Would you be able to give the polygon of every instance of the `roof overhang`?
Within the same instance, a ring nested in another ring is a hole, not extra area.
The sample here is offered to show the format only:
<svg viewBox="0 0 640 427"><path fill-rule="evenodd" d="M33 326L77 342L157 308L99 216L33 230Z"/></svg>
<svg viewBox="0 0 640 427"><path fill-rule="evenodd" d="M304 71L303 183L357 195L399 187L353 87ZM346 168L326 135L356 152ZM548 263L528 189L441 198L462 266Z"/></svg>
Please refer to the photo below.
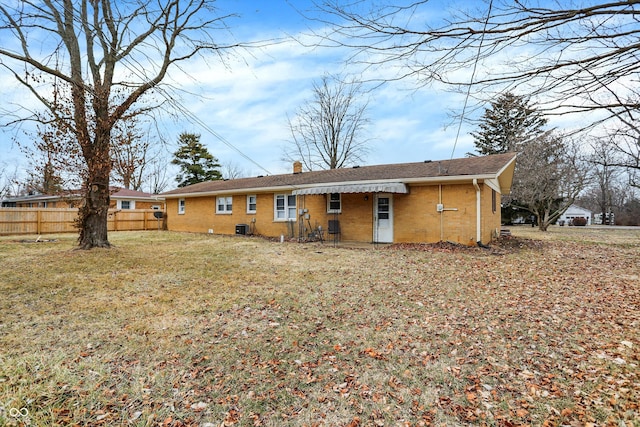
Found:
<svg viewBox="0 0 640 427"><path fill-rule="evenodd" d="M506 195L510 193L513 180L514 170L515 172L516 161L517 155L514 155L511 161L508 162L496 175L498 183L500 194Z"/></svg>
<svg viewBox="0 0 640 427"><path fill-rule="evenodd" d="M292 192L293 195L308 195L321 194L344 193L399 193L404 194L408 193L408 189L404 183L396 182L368 182L370 183L344 184L338 184L315 186L297 189Z"/></svg>

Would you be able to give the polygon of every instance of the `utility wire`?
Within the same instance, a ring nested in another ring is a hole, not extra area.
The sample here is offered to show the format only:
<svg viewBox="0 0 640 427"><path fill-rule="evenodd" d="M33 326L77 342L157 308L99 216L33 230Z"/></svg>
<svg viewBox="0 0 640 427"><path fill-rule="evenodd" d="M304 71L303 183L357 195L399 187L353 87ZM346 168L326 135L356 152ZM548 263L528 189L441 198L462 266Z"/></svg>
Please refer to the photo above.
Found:
<svg viewBox="0 0 640 427"><path fill-rule="evenodd" d="M471 88L473 84L474 79L477 68L486 31L487 26L491 15L492 7L493 0L490 0L486 19L484 23L483 29L477 51L472 71L472 74L469 82L461 116L460 119L450 159L454 159L453 158L456 148L458 141L468 102L470 95Z"/></svg>

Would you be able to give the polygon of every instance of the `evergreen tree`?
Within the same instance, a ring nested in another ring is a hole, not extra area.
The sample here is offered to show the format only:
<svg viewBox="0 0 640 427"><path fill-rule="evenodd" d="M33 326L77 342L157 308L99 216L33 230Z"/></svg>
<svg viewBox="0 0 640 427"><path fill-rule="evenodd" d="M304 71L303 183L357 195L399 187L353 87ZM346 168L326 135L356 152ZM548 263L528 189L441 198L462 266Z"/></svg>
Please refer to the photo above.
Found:
<svg viewBox="0 0 640 427"><path fill-rule="evenodd" d="M178 187L183 187L200 182L223 179L219 169L221 166L216 158L210 154L205 146L200 141L200 135L189 133L181 133L179 137L179 148L174 154L174 158L171 163L178 165L181 171L175 178L178 183Z"/></svg>
<svg viewBox="0 0 640 427"><path fill-rule="evenodd" d="M501 95L491 103L491 107L486 109L479 124L479 130L470 134L475 138L476 153L472 154L485 155L502 153L523 150L522 144L537 137L544 133L543 128L548 120L532 107L524 97L507 92Z"/></svg>

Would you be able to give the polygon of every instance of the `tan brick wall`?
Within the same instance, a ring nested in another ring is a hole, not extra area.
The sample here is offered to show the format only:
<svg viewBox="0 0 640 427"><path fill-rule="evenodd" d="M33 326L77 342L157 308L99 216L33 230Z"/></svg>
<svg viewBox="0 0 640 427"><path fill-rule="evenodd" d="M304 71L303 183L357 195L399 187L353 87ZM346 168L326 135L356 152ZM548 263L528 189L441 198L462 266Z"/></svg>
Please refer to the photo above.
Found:
<svg viewBox="0 0 640 427"><path fill-rule="evenodd" d="M394 242L437 242L443 240L469 245L476 245L476 189L470 184L425 185L412 185L408 194L393 194ZM256 214L247 214L246 209L246 194L233 195L233 214L215 214L216 197L195 197L186 199L185 215L178 215L178 199L167 199L167 226L169 230L199 232L206 232L212 228L216 234L235 234L235 224L249 224L256 234L271 237L298 235L302 229L296 220L291 226L288 222L274 220L274 193L257 194ZM336 215L327 212L327 195L315 195L297 196L297 209L306 209L310 219L303 219L303 236L320 224L325 231L325 238L331 238L327 233L329 220L335 218L340 221L341 240L350 241L371 242L373 238L373 218L375 194L341 194L342 212ZM496 212L492 211L491 189L480 183L482 212L481 223L482 243L489 243L500 226L500 194L496 193ZM440 190L445 212L438 213L436 207L440 199Z"/></svg>
<svg viewBox="0 0 640 427"><path fill-rule="evenodd" d="M211 197L196 197L192 198L186 198L185 214L178 214L178 199L166 199L167 208L166 212L167 220L167 229L174 231L184 231L205 233L214 226L212 218L215 212L215 200Z"/></svg>
<svg viewBox="0 0 640 427"><path fill-rule="evenodd" d="M499 236L501 224L501 195L499 192L495 192L495 211L492 200L492 194L493 190L490 187L481 185L481 199L483 215L482 218L482 242L486 244L487 243Z"/></svg>
<svg viewBox="0 0 640 427"><path fill-rule="evenodd" d="M235 225L240 224L247 224L255 234L272 237L289 236L292 229L297 237L298 226L296 221L291 225L286 221L274 221L274 193L256 194L256 213L247 213L247 194L232 195L232 214L216 213L216 197L212 196L206 197L196 197L186 198L185 214L178 214L178 199L167 199L167 226L169 230L199 232L207 232L211 228L215 234L235 234Z"/></svg>

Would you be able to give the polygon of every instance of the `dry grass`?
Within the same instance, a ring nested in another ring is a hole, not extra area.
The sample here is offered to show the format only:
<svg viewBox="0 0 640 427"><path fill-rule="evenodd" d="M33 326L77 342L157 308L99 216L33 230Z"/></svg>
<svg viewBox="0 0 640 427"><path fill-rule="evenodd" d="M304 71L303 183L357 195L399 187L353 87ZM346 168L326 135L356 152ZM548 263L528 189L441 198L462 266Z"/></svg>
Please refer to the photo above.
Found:
<svg viewBox="0 0 640 427"><path fill-rule="evenodd" d="M639 425L640 231L615 231L565 227L543 234L528 228L513 228L514 237L489 250L448 245L359 250L316 244L277 243L251 238L151 232L110 234L115 250L72 251L76 236L60 235L53 242L27 243L1 237L0 243L0 425L154 426L159 425L327 426L466 425Z"/></svg>

